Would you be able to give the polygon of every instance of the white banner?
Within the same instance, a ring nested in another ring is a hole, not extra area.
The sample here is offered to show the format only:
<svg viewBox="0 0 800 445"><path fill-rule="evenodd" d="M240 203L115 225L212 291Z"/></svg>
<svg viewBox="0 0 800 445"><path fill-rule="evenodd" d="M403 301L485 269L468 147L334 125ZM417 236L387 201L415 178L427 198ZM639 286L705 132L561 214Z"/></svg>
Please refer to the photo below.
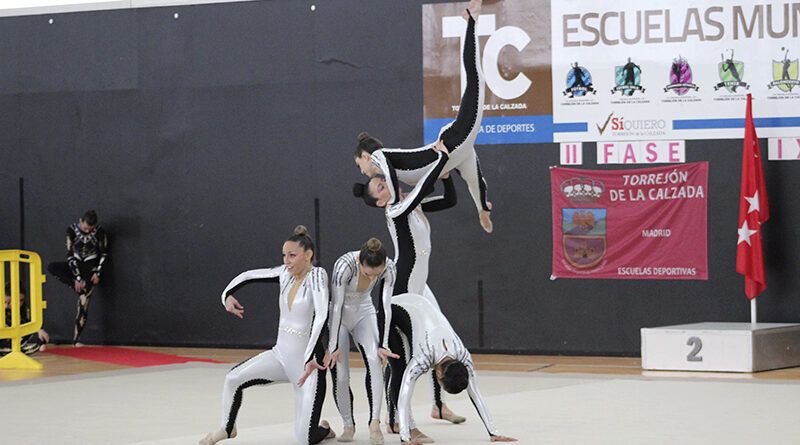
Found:
<svg viewBox="0 0 800 445"><path fill-rule="evenodd" d="M655 141L597 142L597 164L649 164L672 163L685 163L685 141Z"/></svg>
<svg viewBox="0 0 800 445"><path fill-rule="evenodd" d="M770 138L768 141L768 160L800 160L800 137L793 137L791 138Z"/></svg>
<svg viewBox="0 0 800 445"><path fill-rule="evenodd" d="M800 54L800 3L720 0L650 0L646 2L615 0L573 0L551 2L553 120L556 127L568 130L554 133L554 141L605 141L743 138L746 93L752 93L755 122L759 137L784 137L800 134L800 80L798 73Z"/></svg>
<svg viewBox="0 0 800 445"><path fill-rule="evenodd" d="M583 155L582 157L583 150L582 143L578 142L562 142L560 145L560 165L583 165Z"/></svg>

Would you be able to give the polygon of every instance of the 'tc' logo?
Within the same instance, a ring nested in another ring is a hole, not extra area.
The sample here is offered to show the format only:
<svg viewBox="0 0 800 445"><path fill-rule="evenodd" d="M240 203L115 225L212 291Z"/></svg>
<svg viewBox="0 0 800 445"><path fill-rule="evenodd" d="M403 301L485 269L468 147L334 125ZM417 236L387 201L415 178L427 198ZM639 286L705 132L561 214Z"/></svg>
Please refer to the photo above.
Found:
<svg viewBox="0 0 800 445"><path fill-rule="evenodd" d="M496 16L492 14L481 15L476 27L476 36L490 36L483 50L482 65L487 87L498 97L505 100L510 100L520 97L530 88L532 81L522 73L518 73L513 79L507 80L501 75L498 66L498 57L502 49L507 46L512 46L521 52L527 46L531 39L525 31L518 27L512 26L506 26L496 29ZM463 52L466 23L462 17L442 17L442 38L459 38L461 51ZM466 77L463 62L461 68L461 89L462 95L466 87Z"/></svg>

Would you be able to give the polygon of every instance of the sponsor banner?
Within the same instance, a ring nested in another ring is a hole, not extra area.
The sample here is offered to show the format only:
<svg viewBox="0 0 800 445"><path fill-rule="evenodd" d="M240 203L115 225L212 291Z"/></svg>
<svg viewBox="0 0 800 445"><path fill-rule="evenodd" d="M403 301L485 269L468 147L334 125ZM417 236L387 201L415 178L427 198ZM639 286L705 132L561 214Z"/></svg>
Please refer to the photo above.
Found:
<svg viewBox="0 0 800 445"><path fill-rule="evenodd" d="M558 278L668 279L708 280L707 245L708 162L698 162L674 166L608 171L555 167L551 169L551 184L553 227L552 276Z"/></svg>
<svg viewBox="0 0 800 445"><path fill-rule="evenodd" d="M500 144L529 143L552 142L552 116L501 116L487 117L485 112L477 140L478 144ZM424 124L425 144L435 141L441 128L453 121L452 117L442 119L425 119Z"/></svg>
<svg viewBox="0 0 800 445"><path fill-rule="evenodd" d="M791 138L770 138L768 141L768 160L800 160L800 137L793 137Z"/></svg>
<svg viewBox="0 0 800 445"><path fill-rule="evenodd" d="M753 93L755 123L760 136L775 137L797 135L800 127L800 3L785 1L759 3L742 0L651 0L647 2L575 0L551 2L552 94L555 141L604 141L743 138L746 93ZM558 123L582 123L586 123L586 132L558 133Z"/></svg>
<svg viewBox="0 0 800 445"><path fill-rule="evenodd" d="M483 5L476 29L481 50L481 65L486 83L486 91L482 126L476 142L480 144L492 144L553 142L552 108L550 90L550 25L549 2L540 0L507 0ZM468 4L460 3L430 4L423 5L423 85L424 107L424 143L434 142L442 127L456 118L466 81L462 60L462 51L466 22L461 16ZM568 125L561 129L568 132L575 127Z"/></svg>

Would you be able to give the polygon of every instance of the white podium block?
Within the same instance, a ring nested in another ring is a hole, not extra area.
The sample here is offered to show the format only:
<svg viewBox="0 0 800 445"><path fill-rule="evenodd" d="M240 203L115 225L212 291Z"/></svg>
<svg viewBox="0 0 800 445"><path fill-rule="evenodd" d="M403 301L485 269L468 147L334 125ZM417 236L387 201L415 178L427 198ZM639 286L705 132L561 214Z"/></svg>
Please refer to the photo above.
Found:
<svg viewBox="0 0 800 445"><path fill-rule="evenodd" d="M800 324L772 323L723 323L708 322L641 329L642 368L649 370L752 372L791 367L800 366Z"/></svg>

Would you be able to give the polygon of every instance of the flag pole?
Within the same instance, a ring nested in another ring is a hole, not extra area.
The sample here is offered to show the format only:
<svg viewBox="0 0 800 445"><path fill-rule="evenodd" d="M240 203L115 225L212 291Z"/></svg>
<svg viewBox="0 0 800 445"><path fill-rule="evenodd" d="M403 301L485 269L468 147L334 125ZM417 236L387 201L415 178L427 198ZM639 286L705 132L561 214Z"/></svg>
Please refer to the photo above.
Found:
<svg viewBox="0 0 800 445"><path fill-rule="evenodd" d="M751 313L751 324L757 324L757 316L756 297L766 289L766 277L764 269L764 255L762 241L762 223L769 221L769 210L766 185L764 179L761 153L752 114L752 95L748 92L747 100L742 160L742 176L739 203L739 238L737 242L736 271L744 276L745 295L750 299Z"/></svg>

